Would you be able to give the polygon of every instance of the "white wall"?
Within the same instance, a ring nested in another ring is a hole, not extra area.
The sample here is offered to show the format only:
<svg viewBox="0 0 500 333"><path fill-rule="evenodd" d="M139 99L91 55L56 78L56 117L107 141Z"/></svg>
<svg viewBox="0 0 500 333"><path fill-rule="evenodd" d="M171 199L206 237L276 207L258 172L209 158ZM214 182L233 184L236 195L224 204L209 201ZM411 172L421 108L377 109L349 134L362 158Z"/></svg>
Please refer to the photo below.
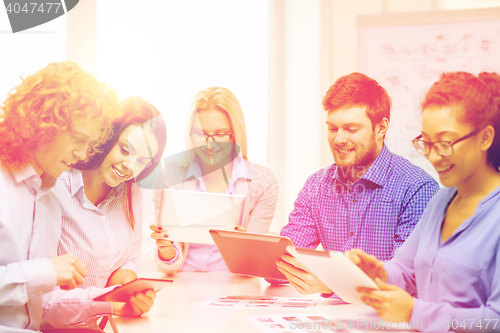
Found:
<svg viewBox="0 0 500 333"><path fill-rule="evenodd" d="M339 77L358 70L357 66L358 52L357 46L358 38L356 19L358 15L368 15L405 12L436 11L477 8L500 6L500 0L311 0L307 1L295 0L272 0L270 14L270 133L269 162L279 177L281 192L278 207L272 229L277 232L288 220L288 215L293 208L293 202L308 176L315 171L334 162L328 147L325 122L327 114L322 110L321 99L328 88Z"/></svg>

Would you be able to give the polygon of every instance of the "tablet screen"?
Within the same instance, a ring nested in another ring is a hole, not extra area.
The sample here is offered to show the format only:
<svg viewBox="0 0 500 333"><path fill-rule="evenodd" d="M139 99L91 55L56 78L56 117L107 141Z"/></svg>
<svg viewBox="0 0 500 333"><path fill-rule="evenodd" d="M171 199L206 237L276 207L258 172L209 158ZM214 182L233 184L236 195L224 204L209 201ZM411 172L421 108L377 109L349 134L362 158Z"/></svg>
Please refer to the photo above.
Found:
<svg viewBox="0 0 500 333"><path fill-rule="evenodd" d="M291 247L286 250L302 263L306 268L326 285L343 300L350 303L362 303L361 296L356 290L357 287L363 287L379 289L375 282L367 275L355 264L341 252L335 251L316 251L308 249L296 249Z"/></svg>
<svg viewBox="0 0 500 333"><path fill-rule="evenodd" d="M210 230L210 233L230 272L237 274L247 275L267 278L272 279L287 280L284 274L277 269L276 263L286 251L287 246L293 246L292 241L288 237L269 235L257 234L245 232L218 230Z"/></svg>
<svg viewBox="0 0 500 333"><path fill-rule="evenodd" d="M100 301L123 302L128 302L129 298L135 294L147 291L148 290L158 291L169 283L174 281L170 280L139 278L128 283L118 287L107 293L94 298L94 301Z"/></svg>

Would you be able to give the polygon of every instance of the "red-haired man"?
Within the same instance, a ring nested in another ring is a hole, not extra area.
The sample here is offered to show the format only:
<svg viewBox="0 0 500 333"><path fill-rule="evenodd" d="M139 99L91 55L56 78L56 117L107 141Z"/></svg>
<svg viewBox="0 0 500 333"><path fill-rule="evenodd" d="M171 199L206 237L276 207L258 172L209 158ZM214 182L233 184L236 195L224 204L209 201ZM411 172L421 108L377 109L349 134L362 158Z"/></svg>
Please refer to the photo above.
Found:
<svg viewBox="0 0 500 333"><path fill-rule="evenodd" d="M389 151L384 141L389 125L391 102L386 90L374 80L361 73L352 73L338 79L329 89L323 99L323 106L327 113L328 139L335 163L311 175L299 194L289 218L289 222L281 231L281 235L291 237L296 247L315 248L321 243L325 250L345 251L354 248L360 248L383 261L393 257L396 249L400 247L413 230L428 202L438 189L436 181L422 169L412 164L407 160ZM331 290L307 272L294 258L285 255L277 264L279 268L298 291L304 294L320 292L330 294Z"/></svg>

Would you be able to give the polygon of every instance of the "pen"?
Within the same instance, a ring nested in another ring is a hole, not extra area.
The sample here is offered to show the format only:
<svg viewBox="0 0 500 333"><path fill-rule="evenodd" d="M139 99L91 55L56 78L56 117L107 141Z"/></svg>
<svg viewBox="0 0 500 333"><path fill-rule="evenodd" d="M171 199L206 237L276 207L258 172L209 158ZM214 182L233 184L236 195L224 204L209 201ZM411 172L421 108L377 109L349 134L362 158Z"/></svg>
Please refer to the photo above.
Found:
<svg viewBox="0 0 500 333"><path fill-rule="evenodd" d="M279 298L268 296L229 296L225 297L221 297L222 300L222 298L229 299L243 299L248 300L246 299L253 300L276 300Z"/></svg>

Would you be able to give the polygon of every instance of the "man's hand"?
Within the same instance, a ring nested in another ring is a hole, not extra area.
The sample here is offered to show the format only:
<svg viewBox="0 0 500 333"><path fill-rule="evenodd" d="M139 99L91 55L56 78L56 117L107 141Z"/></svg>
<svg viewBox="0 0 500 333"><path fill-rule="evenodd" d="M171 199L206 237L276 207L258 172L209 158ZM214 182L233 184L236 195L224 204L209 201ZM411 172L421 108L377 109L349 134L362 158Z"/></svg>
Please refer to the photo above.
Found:
<svg viewBox="0 0 500 333"><path fill-rule="evenodd" d="M170 260L174 258L176 254L174 246L172 241L168 239L168 235L165 232L161 226L151 225L150 228L153 232L151 235L151 238L155 239L159 251L159 255L161 259L166 261Z"/></svg>
<svg viewBox="0 0 500 333"><path fill-rule="evenodd" d="M286 277L290 283L299 293L304 294L322 293L331 294L332 292L327 286L311 273L295 258L285 253L277 263L278 270L280 270Z"/></svg>
<svg viewBox="0 0 500 333"><path fill-rule="evenodd" d="M137 317L149 311L151 307L156 296L155 292L151 290L148 290L144 293L139 293L134 295L130 297L129 301L125 303L121 302L113 302L113 314L123 316L128 316Z"/></svg>
<svg viewBox="0 0 500 333"><path fill-rule="evenodd" d="M362 287L358 287L357 291L362 295L361 300L366 304L374 308L382 319L391 322L410 322L414 304L414 298L404 290L394 285L387 284L376 277L375 281L380 289L378 290Z"/></svg>
<svg viewBox="0 0 500 333"><path fill-rule="evenodd" d="M352 249L343 253L360 268L372 279L374 280L377 278L386 283L388 277L387 272L383 267L383 261L379 261L375 256L367 254L363 250L359 249Z"/></svg>
<svg viewBox="0 0 500 333"><path fill-rule="evenodd" d="M87 265L71 254L68 254L52 258L50 260L56 272L57 280L57 284L62 288L60 289L69 290L74 288L78 285L83 283L84 278L87 274Z"/></svg>

